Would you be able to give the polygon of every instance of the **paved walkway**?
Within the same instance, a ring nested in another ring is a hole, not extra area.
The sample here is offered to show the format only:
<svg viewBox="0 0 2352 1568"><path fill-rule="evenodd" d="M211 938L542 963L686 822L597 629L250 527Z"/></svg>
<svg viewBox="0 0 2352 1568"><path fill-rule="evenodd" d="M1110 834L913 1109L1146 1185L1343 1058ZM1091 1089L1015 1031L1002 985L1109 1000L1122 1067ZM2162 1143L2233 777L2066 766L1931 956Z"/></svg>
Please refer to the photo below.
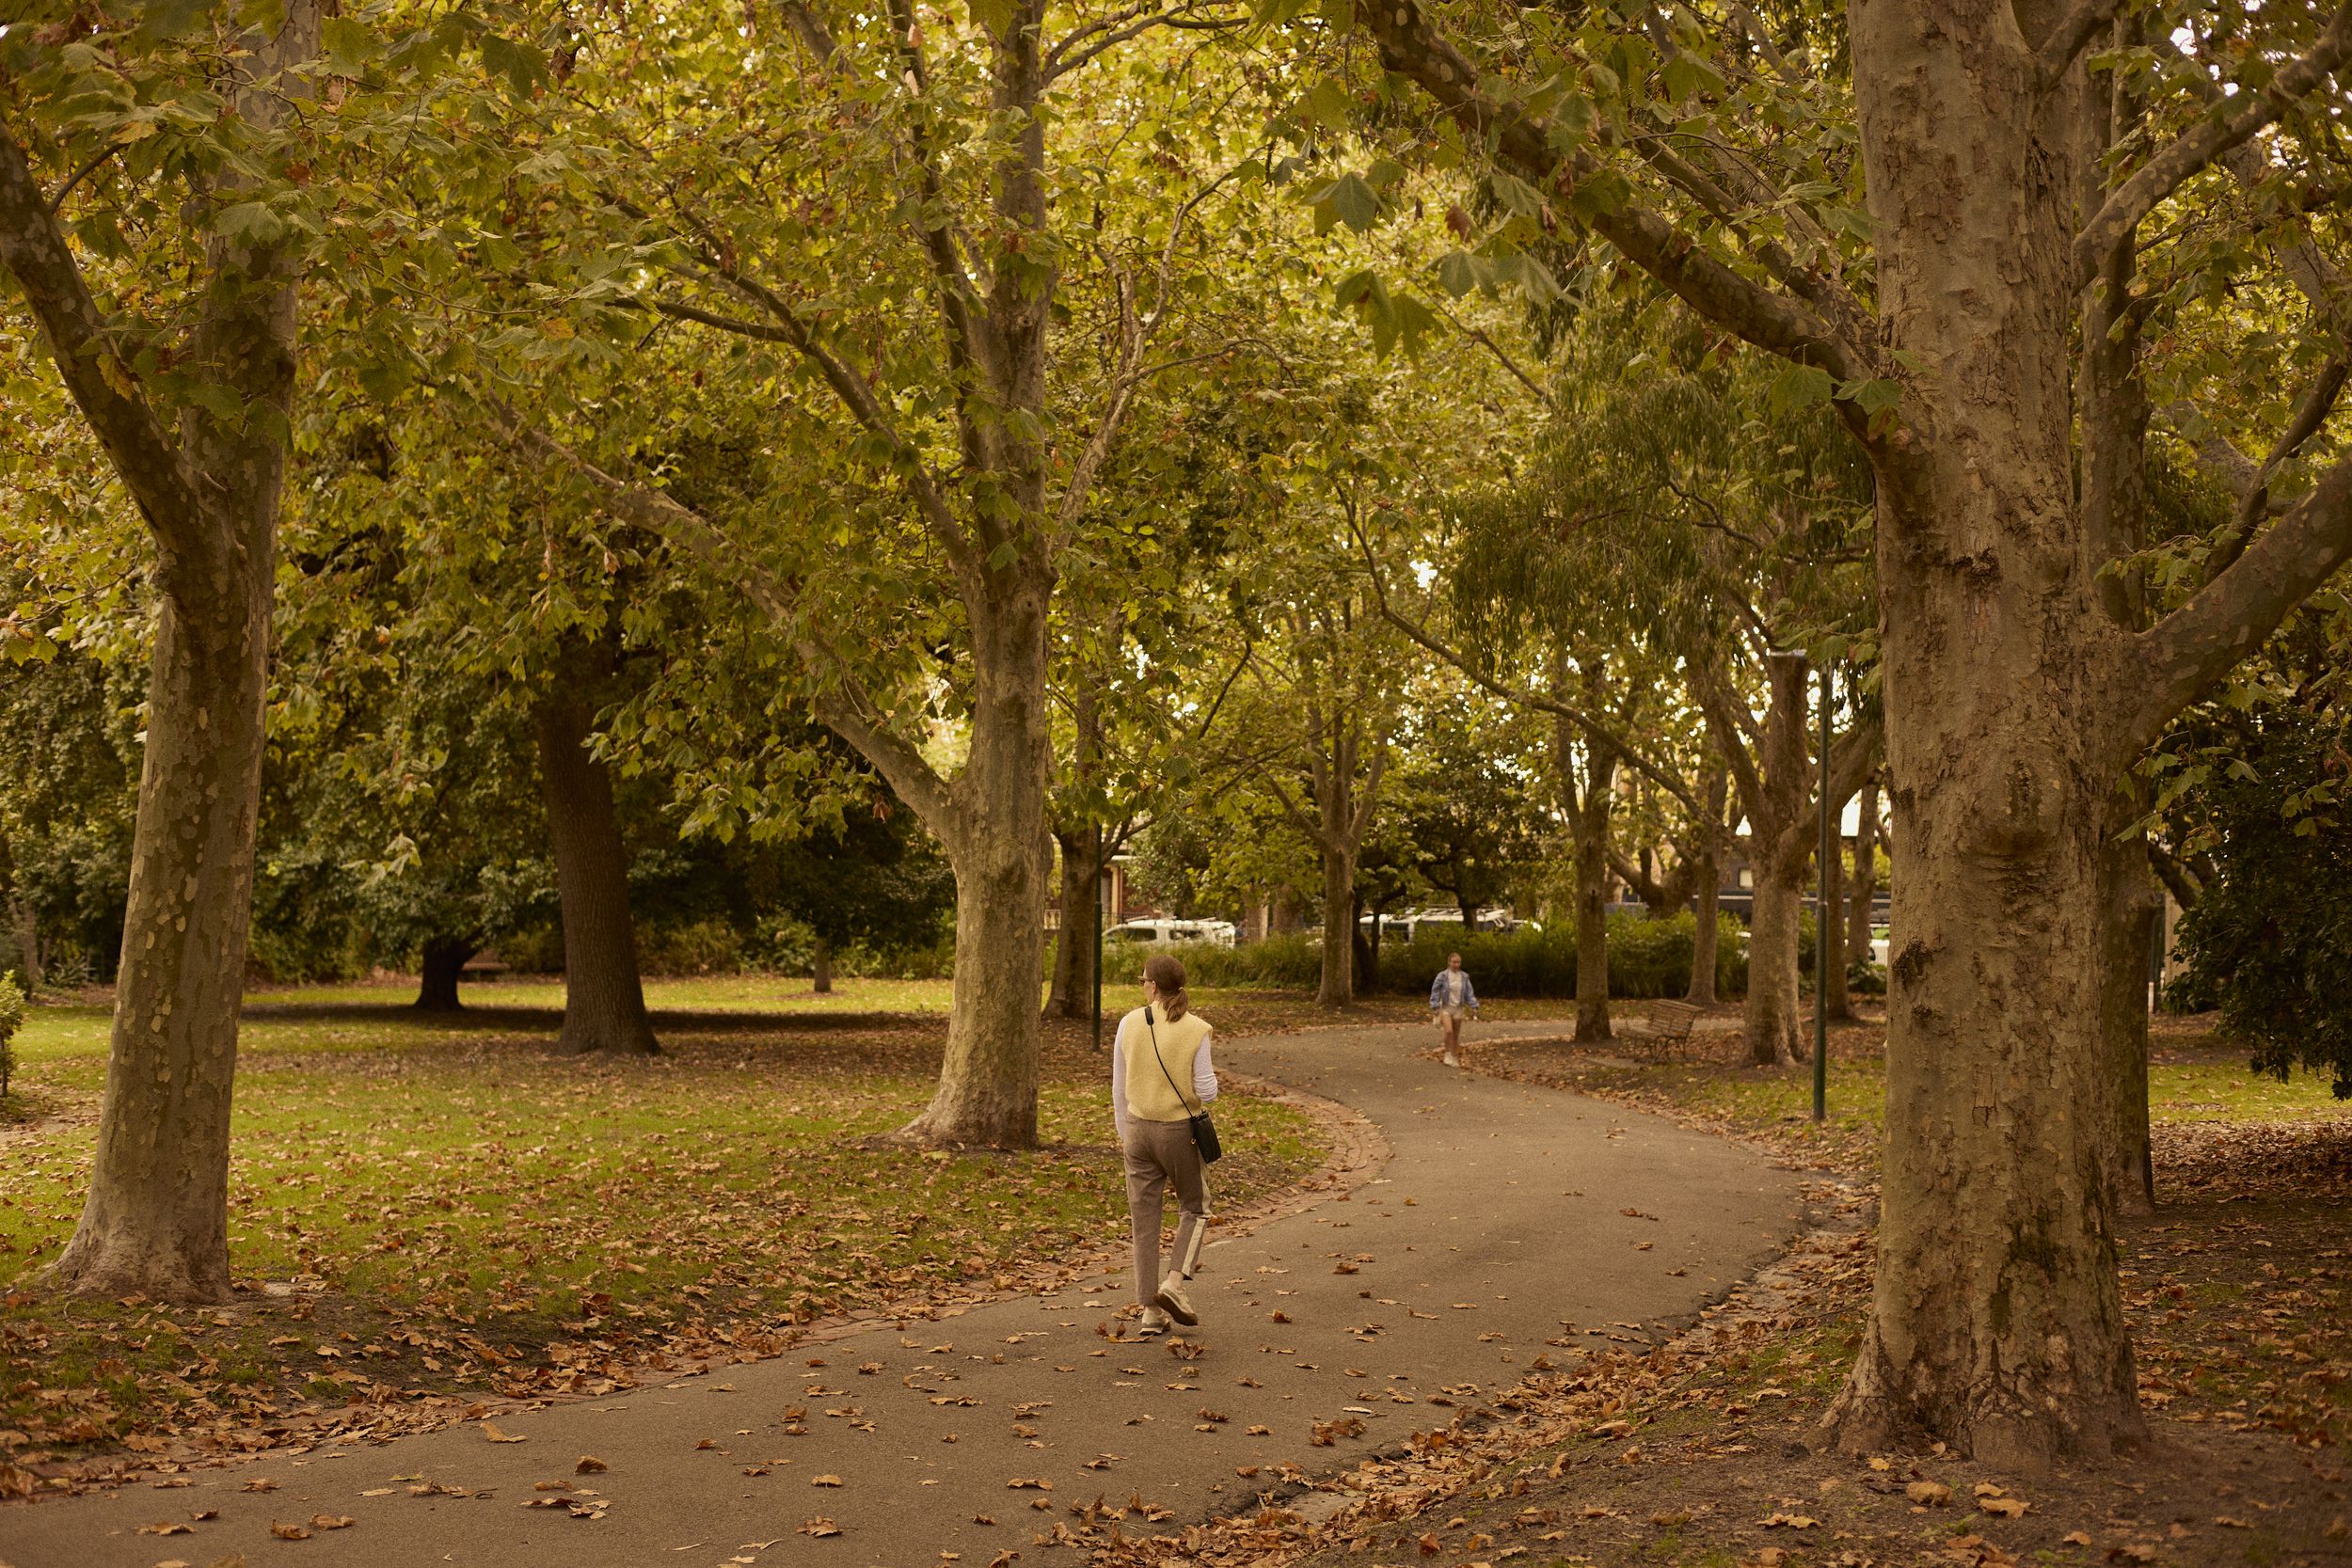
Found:
<svg viewBox="0 0 2352 1568"><path fill-rule="evenodd" d="M651 1564L937 1568L946 1551L978 1568L1017 1548L1020 1568L1082 1563L1076 1549L1034 1542L1076 1502L1136 1496L1168 1513L1157 1528L1244 1507L1287 1465L1327 1474L1432 1427L1523 1375L1548 1340L1613 1324L1677 1325L1772 1251L1795 1225L1794 1180L1737 1147L1614 1105L1446 1069L1412 1054L1432 1043L1426 1027L1378 1026L1219 1042L1219 1062L1355 1106L1380 1128L1393 1154L1365 1185L1206 1250L1195 1294L1204 1321L1185 1346L1104 1338L1127 1291L1123 1277L1104 1277L899 1331L887 1325L789 1356L609 1398L495 1418L506 1444L476 1423L375 1446L198 1472L188 1488L118 1493L0 1510L0 1561L21 1568L147 1568L170 1560L367 1568L640 1568ZM137 1533L212 1511L189 1536ZM1555 1025L1495 1025L1481 1036L1557 1034ZM312 1528L310 1540L273 1539L274 1522ZM355 1521L320 1531L316 1514ZM839 1533L803 1533L818 1518Z"/></svg>

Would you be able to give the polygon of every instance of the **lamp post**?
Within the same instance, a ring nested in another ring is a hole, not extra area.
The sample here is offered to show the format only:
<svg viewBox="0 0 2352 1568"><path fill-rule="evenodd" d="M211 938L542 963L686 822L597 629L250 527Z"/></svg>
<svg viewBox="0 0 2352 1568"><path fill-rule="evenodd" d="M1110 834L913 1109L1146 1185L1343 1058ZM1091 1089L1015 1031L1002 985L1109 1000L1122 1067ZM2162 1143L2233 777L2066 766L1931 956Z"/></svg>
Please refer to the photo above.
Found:
<svg viewBox="0 0 2352 1568"><path fill-rule="evenodd" d="M1834 671L1826 661L1821 668L1820 694L1819 807L1820 852L1817 872L1815 1037L1811 1117L1816 1123L1826 1119L1827 1059L1827 988L1829 976L1830 923L1836 916L1829 907L1830 870L1833 857L1837 851L1832 815L1830 777L1831 708L1834 696Z"/></svg>
<svg viewBox="0 0 2352 1568"><path fill-rule="evenodd" d="M1092 1014L1092 1042L1098 1052L1103 1048L1102 1032L1104 909L1105 894L1102 824L1098 821L1094 826L1092 896L1093 990Z"/></svg>

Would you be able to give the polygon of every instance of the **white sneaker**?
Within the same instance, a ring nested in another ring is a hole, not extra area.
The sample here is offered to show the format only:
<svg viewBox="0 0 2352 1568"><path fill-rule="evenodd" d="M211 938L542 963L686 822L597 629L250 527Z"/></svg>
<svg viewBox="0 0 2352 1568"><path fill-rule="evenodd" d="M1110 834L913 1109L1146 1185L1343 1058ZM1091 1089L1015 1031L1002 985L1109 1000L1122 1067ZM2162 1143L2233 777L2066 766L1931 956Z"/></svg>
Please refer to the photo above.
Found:
<svg viewBox="0 0 2352 1568"><path fill-rule="evenodd" d="M1153 1338L1166 1334L1171 1325L1168 1316L1157 1307L1145 1307L1134 1331L1137 1338Z"/></svg>
<svg viewBox="0 0 2352 1568"><path fill-rule="evenodd" d="M1452 1052L1448 1052L1443 1054L1442 1065L1452 1068L1459 1068L1460 1064L1456 1054Z"/></svg>
<svg viewBox="0 0 2352 1568"><path fill-rule="evenodd" d="M1187 1326L1197 1325L1200 1320L1198 1313L1182 1289L1181 1276L1171 1274L1163 1278L1155 1298L1155 1303L1179 1323Z"/></svg>

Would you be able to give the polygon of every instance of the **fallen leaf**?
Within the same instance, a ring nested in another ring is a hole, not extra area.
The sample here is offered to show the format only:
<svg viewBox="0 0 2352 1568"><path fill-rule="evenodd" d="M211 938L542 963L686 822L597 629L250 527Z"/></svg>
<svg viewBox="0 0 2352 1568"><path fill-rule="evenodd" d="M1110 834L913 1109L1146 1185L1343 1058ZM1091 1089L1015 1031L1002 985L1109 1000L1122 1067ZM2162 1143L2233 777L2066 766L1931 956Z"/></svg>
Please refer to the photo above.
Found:
<svg viewBox="0 0 2352 1568"><path fill-rule="evenodd" d="M172 1521L138 1527L136 1533L162 1536L193 1533L192 1528L187 1524Z"/></svg>
<svg viewBox="0 0 2352 1568"><path fill-rule="evenodd" d="M576 1463L575 1473L583 1474L603 1472L609 1469L607 1463L596 1457L590 1455L583 1455Z"/></svg>
<svg viewBox="0 0 2352 1568"><path fill-rule="evenodd" d="M276 1538L292 1541L310 1539L312 1532L299 1524L284 1523L271 1523L270 1533Z"/></svg>
<svg viewBox="0 0 2352 1568"><path fill-rule="evenodd" d="M529 1440L526 1436L505 1434L494 1423L485 1420L482 1424L482 1430L489 1441L495 1443L517 1443Z"/></svg>
<svg viewBox="0 0 2352 1568"><path fill-rule="evenodd" d="M811 1482L812 1486L836 1488L844 1485L843 1480L837 1475L828 1473L813 1477Z"/></svg>
<svg viewBox="0 0 2352 1568"><path fill-rule="evenodd" d="M262 1477L257 1477L248 1480L242 1484L240 1490L248 1493L265 1493L277 1489L278 1483L272 1479Z"/></svg>
<svg viewBox="0 0 2352 1568"><path fill-rule="evenodd" d="M830 1517L818 1516L806 1519L797 1532L814 1537L826 1537L839 1535L842 1531Z"/></svg>
<svg viewBox="0 0 2352 1568"><path fill-rule="evenodd" d="M1932 1481L1921 1480L1909 1482L1905 1488L1905 1494L1912 1502L1927 1506L1947 1506L1951 1500L1952 1493L1948 1486Z"/></svg>

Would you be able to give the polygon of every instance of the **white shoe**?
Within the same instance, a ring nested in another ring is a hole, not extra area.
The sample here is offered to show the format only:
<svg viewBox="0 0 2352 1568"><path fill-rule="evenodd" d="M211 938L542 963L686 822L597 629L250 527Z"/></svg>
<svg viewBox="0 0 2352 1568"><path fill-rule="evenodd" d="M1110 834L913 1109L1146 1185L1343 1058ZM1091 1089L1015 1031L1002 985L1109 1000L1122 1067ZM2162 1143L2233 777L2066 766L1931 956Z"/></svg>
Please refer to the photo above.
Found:
<svg viewBox="0 0 2352 1568"><path fill-rule="evenodd" d="M1443 1054L1442 1065L1452 1068L1459 1068L1460 1064L1456 1054L1452 1052L1448 1052Z"/></svg>
<svg viewBox="0 0 2352 1568"><path fill-rule="evenodd" d="M1162 1280L1155 1300L1157 1307L1163 1309L1179 1323L1187 1326L1197 1325L1200 1320L1198 1313L1182 1289L1181 1276L1171 1274Z"/></svg>
<svg viewBox="0 0 2352 1568"><path fill-rule="evenodd" d="M1171 1325L1168 1316L1157 1307L1145 1307L1135 1329L1136 1337L1139 1338L1159 1337L1167 1333Z"/></svg>

